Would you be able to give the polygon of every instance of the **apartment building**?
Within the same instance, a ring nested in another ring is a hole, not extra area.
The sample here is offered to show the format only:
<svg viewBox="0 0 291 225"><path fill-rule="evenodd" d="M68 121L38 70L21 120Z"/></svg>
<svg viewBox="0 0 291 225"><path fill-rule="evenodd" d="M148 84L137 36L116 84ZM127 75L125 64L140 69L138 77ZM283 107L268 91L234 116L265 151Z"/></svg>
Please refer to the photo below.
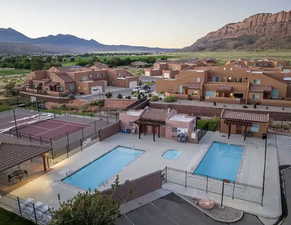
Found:
<svg viewBox="0 0 291 225"><path fill-rule="evenodd" d="M47 70L37 71L30 73L27 77L23 91L30 93L34 93L46 95L51 96L59 96L57 97L67 96L71 94L96 94L104 92L106 86L113 86L127 88L132 88L137 86L137 78L127 71L118 69L101 68L95 65L91 67L63 67L61 68L53 67Z"/></svg>
<svg viewBox="0 0 291 225"><path fill-rule="evenodd" d="M215 63L217 62L213 59L209 58L205 59L195 59L185 60L165 61L161 61L154 64L152 68L148 68L144 69L145 75L146 76L159 76L163 78L172 79L181 71L185 70L194 69L195 67L204 66L209 66L217 64Z"/></svg>
<svg viewBox="0 0 291 225"><path fill-rule="evenodd" d="M254 103L272 105L280 105L282 101L291 106L291 73L284 72L277 70L272 71L252 70L247 67L245 68L229 66L214 66L212 67L196 67L196 69L182 71L173 79L162 79L157 81L156 86L156 91L165 93L167 95L173 95L179 98L202 100L214 102L246 104L247 103L253 104Z"/></svg>

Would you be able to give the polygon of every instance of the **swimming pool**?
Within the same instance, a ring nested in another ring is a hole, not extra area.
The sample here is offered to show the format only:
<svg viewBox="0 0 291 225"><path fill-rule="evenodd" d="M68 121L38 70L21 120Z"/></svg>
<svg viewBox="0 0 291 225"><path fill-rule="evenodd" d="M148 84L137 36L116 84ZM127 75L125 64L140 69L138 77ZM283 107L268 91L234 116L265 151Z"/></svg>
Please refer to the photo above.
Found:
<svg viewBox="0 0 291 225"><path fill-rule="evenodd" d="M172 149L171 149L169 150L168 150L162 154L162 157L169 160L173 160L179 158L182 152Z"/></svg>
<svg viewBox="0 0 291 225"><path fill-rule="evenodd" d="M130 148L121 146L118 146L109 152L100 157L77 171L64 179L63 178L63 182L77 187L85 190L89 190L89 189L93 190L97 188L116 175L125 167L134 161L144 153L144 151Z"/></svg>
<svg viewBox="0 0 291 225"><path fill-rule="evenodd" d="M219 142L213 142L211 146L197 168L193 173L195 174L207 176L214 178L221 179L226 179L232 181L236 181L238 171L240 167L244 150L242 146L228 144Z"/></svg>

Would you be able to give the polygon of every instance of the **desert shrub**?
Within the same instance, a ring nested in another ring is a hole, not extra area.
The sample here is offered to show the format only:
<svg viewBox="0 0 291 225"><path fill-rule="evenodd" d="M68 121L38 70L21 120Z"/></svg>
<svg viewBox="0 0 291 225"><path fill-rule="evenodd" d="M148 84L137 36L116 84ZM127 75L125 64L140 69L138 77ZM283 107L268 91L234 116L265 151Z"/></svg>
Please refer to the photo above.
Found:
<svg viewBox="0 0 291 225"><path fill-rule="evenodd" d="M212 131L216 131L218 127L219 123L219 119L217 118L212 118L214 119L210 119L198 120L197 123L197 127L198 129L202 129Z"/></svg>
<svg viewBox="0 0 291 225"><path fill-rule="evenodd" d="M96 191L92 193L87 191L83 193L79 193L71 200L61 203L60 207L56 210L52 212L52 219L50 225L76 224L99 225L111 225L115 224L115 222L119 215L119 204L113 200L111 196L102 194Z"/></svg>
<svg viewBox="0 0 291 225"><path fill-rule="evenodd" d="M176 102L177 100L178 99L174 96L167 96L164 98L164 102Z"/></svg>
<svg viewBox="0 0 291 225"><path fill-rule="evenodd" d="M159 101L159 97L157 96L152 96L151 98L151 102L152 101L154 102Z"/></svg>

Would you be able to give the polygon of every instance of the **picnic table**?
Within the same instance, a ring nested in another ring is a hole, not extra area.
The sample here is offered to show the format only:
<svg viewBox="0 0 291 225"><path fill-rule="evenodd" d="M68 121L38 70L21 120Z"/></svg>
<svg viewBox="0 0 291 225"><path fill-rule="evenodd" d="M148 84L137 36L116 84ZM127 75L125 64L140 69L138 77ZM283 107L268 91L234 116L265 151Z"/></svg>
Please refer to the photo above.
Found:
<svg viewBox="0 0 291 225"><path fill-rule="evenodd" d="M8 176L8 182L10 183L12 180L13 179L15 178L19 180L20 182L26 175L27 177L28 173L26 170L16 170L14 171L10 174Z"/></svg>

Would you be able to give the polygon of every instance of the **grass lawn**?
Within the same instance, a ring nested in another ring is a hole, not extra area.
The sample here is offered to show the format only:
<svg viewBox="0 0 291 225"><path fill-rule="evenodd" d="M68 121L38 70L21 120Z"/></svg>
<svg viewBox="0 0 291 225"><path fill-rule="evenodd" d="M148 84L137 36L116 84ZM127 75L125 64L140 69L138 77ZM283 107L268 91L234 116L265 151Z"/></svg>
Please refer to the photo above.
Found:
<svg viewBox="0 0 291 225"><path fill-rule="evenodd" d="M21 69L0 69L0 76L13 75L26 74L32 71L29 70Z"/></svg>
<svg viewBox="0 0 291 225"><path fill-rule="evenodd" d="M3 210L5 209L0 208L0 225L33 225L35 224L31 222L22 218L17 215L10 212Z"/></svg>
<svg viewBox="0 0 291 225"><path fill-rule="evenodd" d="M239 58L252 59L273 58L291 61L291 50L258 50L256 51L215 51L209 52L211 51L193 52L187 52L169 53L165 55L167 55L177 59L196 58L208 58L206 57L214 58L218 60L219 64L223 64L229 60L232 59L237 59Z"/></svg>

